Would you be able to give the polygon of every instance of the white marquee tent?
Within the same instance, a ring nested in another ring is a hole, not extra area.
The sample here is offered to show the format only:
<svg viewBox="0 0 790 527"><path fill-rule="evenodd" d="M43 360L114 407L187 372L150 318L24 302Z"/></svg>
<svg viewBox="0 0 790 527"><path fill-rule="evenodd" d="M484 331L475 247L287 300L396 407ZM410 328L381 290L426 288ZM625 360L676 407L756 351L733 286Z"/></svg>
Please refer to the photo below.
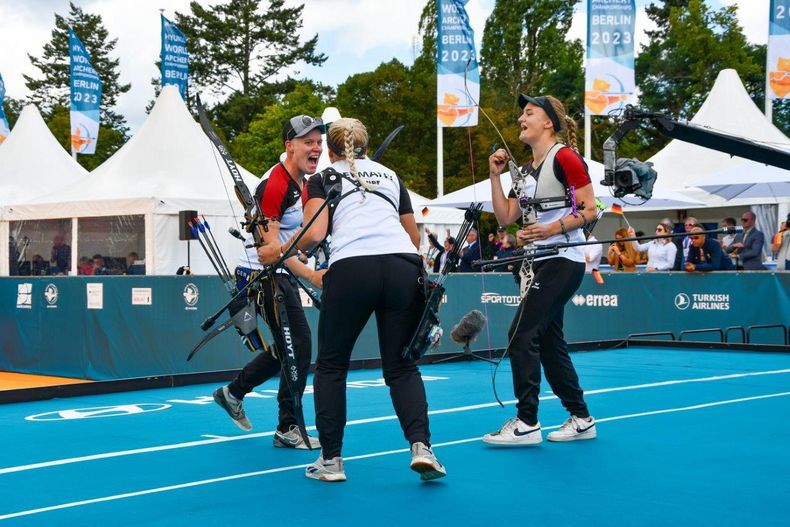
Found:
<svg viewBox="0 0 790 527"><path fill-rule="evenodd" d="M60 190L86 177L89 173L71 158L48 129L37 108L33 105L28 105L21 112L13 130L0 146L0 206L16 203L22 203ZM8 245L4 243L0 245L0 275L7 275L9 271ZM4 219L0 224L0 239L9 240L9 223Z"/></svg>
<svg viewBox="0 0 790 527"><path fill-rule="evenodd" d="M241 243L227 234L227 227L236 226L236 218L241 218L242 210L234 194L232 180L227 169L212 144L189 113L176 88L169 85L163 89L152 111L135 136L87 177L55 193L27 202L8 205L3 208L3 218L12 221L27 221L58 218L72 218L72 273L75 272L78 255L87 255L103 240L79 225L95 225L100 218L118 218L135 221L121 221L112 223L115 227L127 225L140 230L134 237L115 231L103 234L110 236L124 234L124 242L116 245L113 256L120 257L133 250L145 258L146 274L173 275L178 267L187 263L187 242L179 241L178 211L183 210L196 210L207 218L229 265L233 267L241 251ZM196 274L214 274L213 269L197 245L193 244L190 264ZM252 191L260 180L240 167L243 176ZM91 239L90 251L80 245L86 238ZM105 237L104 242L111 245L112 240Z"/></svg>
<svg viewBox="0 0 790 527"><path fill-rule="evenodd" d="M732 69L721 70L705 101L690 122L720 132L724 132L778 148L790 148L790 139L771 123L750 98L736 71ZM658 173L655 189L660 189L682 190L690 195L705 202L708 206L741 205L774 203L790 200L790 196L780 199L759 198L743 199L728 202L722 198L693 188L696 181L741 166L748 166L748 161L725 153L673 139L667 146L649 159Z"/></svg>

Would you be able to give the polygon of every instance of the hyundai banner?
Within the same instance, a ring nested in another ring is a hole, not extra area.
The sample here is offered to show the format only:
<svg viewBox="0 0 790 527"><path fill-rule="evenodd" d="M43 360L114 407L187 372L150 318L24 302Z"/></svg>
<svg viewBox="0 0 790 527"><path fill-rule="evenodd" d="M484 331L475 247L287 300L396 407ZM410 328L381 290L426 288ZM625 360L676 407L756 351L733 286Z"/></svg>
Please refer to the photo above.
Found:
<svg viewBox="0 0 790 527"><path fill-rule="evenodd" d="M169 20L161 15L161 82L162 86L171 85L176 85L183 100L187 100L188 70L188 66L189 58L186 45L186 38L182 32Z"/></svg>
<svg viewBox="0 0 790 527"><path fill-rule="evenodd" d="M585 106L587 114L596 115L606 115L621 108L632 101L635 89L634 56L634 36L636 12L634 0L587 0L587 59L585 87Z"/></svg>
<svg viewBox="0 0 790 527"><path fill-rule="evenodd" d="M474 36L465 7L468 0L439 0L438 24L437 91L437 111L438 127L459 127L476 126L478 119L476 103L479 99L480 79L474 42Z"/></svg>
<svg viewBox="0 0 790 527"><path fill-rule="evenodd" d="M99 130L102 83L96 71L90 63L90 56L70 27L69 30L70 70L70 111L72 152L80 154L95 154Z"/></svg>

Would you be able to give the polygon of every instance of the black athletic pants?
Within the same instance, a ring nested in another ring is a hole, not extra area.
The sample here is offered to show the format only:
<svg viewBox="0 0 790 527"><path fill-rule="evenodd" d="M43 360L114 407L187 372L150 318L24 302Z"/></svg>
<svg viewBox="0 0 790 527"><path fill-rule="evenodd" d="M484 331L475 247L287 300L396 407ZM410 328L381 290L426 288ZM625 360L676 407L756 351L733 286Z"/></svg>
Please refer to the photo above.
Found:
<svg viewBox="0 0 790 527"><path fill-rule="evenodd" d="M265 381L279 374L280 380L278 395L279 411L278 430L284 432L289 430L290 426L296 424L293 408L293 399L281 370L280 360L268 353L258 353L242 370L229 386L229 391L234 397L241 399L248 393ZM290 325L292 338L299 374L298 395L302 395L310 364L312 343L310 330L302 307L301 300L297 287L293 280L285 274L275 273L274 278L284 294L284 301ZM264 313L266 320L275 320L274 305L271 285L264 280L262 286L264 293ZM280 331L270 327L278 350L284 350L283 339Z"/></svg>
<svg viewBox="0 0 790 527"><path fill-rule="evenodd" d="M581 284L585 269L585 264L559 257L536 262L533 267L535 274L533 285L525 299L521 303L510 328L508 352L510 356L519 419L532 426L538 421L538 407L542 365L545 378L566 409L573 415L584 418L589 415L577 374L568 353L563 333L564 306Z"/></svg>
<svg viewBox="0 0 790 527"><path fill-rule="evenodd" d="M411 338L420 319L425 302L422 286L418 284L421 262L416 255L389 255L350 257L333 263L325 276L318 330L318 353L314 378L316 421L324 459L340 456L346 420L346 382L351 354L355 343L371 314L375 313L384 378L405 437L410 444L418 441L429 445L429 430L425 389L419 372L413 361L402 358L401 353Z"/></svg>

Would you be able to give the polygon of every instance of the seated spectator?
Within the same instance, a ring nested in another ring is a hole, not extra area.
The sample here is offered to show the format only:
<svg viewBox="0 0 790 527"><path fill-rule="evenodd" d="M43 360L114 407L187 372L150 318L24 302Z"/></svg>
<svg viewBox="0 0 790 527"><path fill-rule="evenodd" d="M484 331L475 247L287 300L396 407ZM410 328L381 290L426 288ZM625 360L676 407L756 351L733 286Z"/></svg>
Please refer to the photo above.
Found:
<svg viewBox="0 0 790 527"><path fill-rule="evenodd" d="M71 247L65 243L62 235L59 234L54 236L53 245L51 252L50 264L50 274L68 274L71 264Z"/></svg>
<svg viewBox="0 0 790 527"><path fill-rule="evenodd" d="M699 233L705 230L702 225L698 224L692 227L689 237L691 241L688 257L684 267L687 272L695 272L693 271L705 272L721 270L732 270L736 269L721 247L720 243L716 240Z"/></svg>
<svg viewBox="0 0 790 527"><path fill-rule="evenodd" d="M636 263L638 259L638 254L632 243L617 242L610 244L607 254L607 259L613 270L617 272L636 272ZM628 236L628 230L624 228L619 228L615 234L615 239L621 239Z"/></svg>
<svg viewBox="0 0 790 527"><path fill-rule="evenodd" d="M88 257L84 256L80 258L78 266L78 275L93 275L94 269L92 261Z"/></svg>
<svg viewBox="0 0 790 527"><path fill-rule="evenodd" d="M674 265L677 247L673 242L671 238L661 238L648 241L646 243L632 242L635 249L641 253L647 253L646 272L663 271L671 271ZM655 231L656 235L670 234L672 229L669 224L659 223L656 227ZM631 237L635 236L634 229L629 227L628 234Z"/></svg>
<svg viewBox="0 0 790 527"><path fill-rule="evenodd" d="M193 275L189 266L182 266L177 269L176 275L181 275Z"/></svg>
<svg viewBox="0 0 790 527"><path fill-rule="evenodd" d="M126 275L145 275L145 267L144 263L140 260L138 254L135 252L130 252L126 258Z"/></svg>
<svg viewBox="0 0 790 527"><path fill-rule="evenodd" d="M31 275L36 276L42 276L48 274L49 264L43 258L40 254L35 254L31 260Z"/></svg>
<svg viewBox="0 0 790 527"><path fill-rule="evenodd" d="M93 275L97 276L102 275L110 275L109 271L106 267L104 262L104 258L99 254L95 254L93 257Z"/></svg>

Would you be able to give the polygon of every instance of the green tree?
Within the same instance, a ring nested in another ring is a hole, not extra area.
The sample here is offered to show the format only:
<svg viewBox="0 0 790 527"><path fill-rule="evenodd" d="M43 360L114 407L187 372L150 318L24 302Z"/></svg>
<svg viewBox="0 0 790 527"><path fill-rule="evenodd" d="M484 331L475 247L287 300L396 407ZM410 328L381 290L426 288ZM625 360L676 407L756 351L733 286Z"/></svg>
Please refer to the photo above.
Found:
<svg viewBox="0 0 790 527"><path fill-rule="evenodd" d="M17 120L19 115L24 107L24 104L22 100L16 99L9 97L5 97L3 103L3 109L7 119L9 123L9 127L13 128Z"/></svg>
<svg viewBox="0 0 790 527"><path fill-rule="evenodd" d="M225 103L229 108L219 108L212 114L230 138L247 130L254 115L266 105L273 103L272 87L287 88L293 84L273 82L276 76L299 63L319 66L326 61L326 56L316 52L318 35L300 44L298 35L302 25L303 5L285 8L285 0L269 0L264 11L259 0L231 0L227 2L206 7L195 1L190 3L190 14L176 13L175 22L187 38L190 57L190 84L199 90L208 89L217 94L229 94ZM219 112L229 110L229 115L220 117ZM295 77L299 72L291 72Z"/></svg>
<svg viewBox="0 0 790 527"><path fill-rule="evenodd" d="M234 159L252 173L261 176L273 165L277 163L284 148L282 138L283 124L290 118L297 114L321 115L326 104L325 100L313 90L313 86L309 83L298 83L293 89L282 101L269 105L253 118L248 131L239 134L233 139L230 149Z"/></svg>
<svg viewBox="0 0 790 527"><path fill-rule="evenodd" d="M124 117L111 110L116 104L119 95L128 91L132 84L120 84L119 59L110 56L117 44L117 39L110 39L108 31L103 25L101 16L83 12L81 8L70 2L69 14L65 17L55 13L55 27L51 33L51 40L44 45L42 57L28 55L33 66L40 70L41 78L24 75L27 88L32 92L28 101L37 104L44 115L48 116L58 104L68 108L70 95L68 29L70 26L91 55L91 63L101 78L103 85L100 121L102 125L116 129L125 136L127 130Z"/></svg>

